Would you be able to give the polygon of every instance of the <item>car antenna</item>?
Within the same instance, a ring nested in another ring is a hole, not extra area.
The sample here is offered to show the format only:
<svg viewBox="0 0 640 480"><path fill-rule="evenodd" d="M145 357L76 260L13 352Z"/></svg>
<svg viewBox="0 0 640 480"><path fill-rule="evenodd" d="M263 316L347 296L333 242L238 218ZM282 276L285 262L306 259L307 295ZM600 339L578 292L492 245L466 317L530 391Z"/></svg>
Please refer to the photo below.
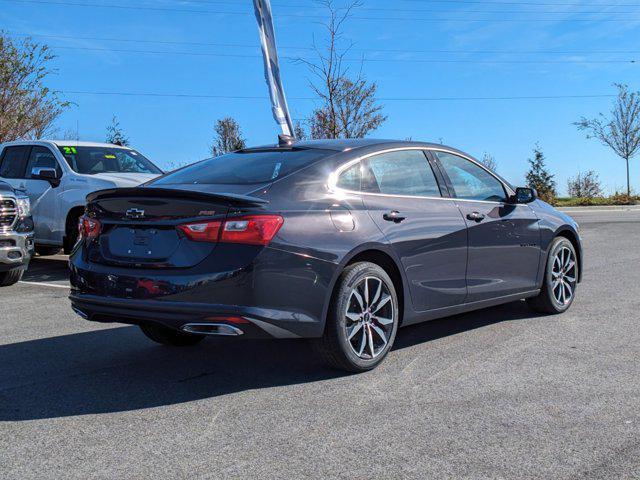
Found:
<svg viewBox="0 0 640 480"><path fill-rule="evenodd" d="M278 137L278 146L281 148L291 147L295 142L296 140L294 136L283 134L279 134Z"/></svg>

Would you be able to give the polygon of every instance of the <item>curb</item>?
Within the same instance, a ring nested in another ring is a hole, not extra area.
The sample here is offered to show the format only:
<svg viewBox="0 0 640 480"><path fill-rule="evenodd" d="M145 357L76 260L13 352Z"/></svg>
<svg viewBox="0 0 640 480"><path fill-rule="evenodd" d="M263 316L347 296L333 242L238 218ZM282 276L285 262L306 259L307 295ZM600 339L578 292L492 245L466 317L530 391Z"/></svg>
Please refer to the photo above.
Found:
<svg viewBox="0 0 640 480"><path fill-rule="evenodd" d="M592 212L618 212L635 211L640 212L640 205L621 205L619 206L588 206L566 207L556 207L557 210L567 213Z"/></svg>

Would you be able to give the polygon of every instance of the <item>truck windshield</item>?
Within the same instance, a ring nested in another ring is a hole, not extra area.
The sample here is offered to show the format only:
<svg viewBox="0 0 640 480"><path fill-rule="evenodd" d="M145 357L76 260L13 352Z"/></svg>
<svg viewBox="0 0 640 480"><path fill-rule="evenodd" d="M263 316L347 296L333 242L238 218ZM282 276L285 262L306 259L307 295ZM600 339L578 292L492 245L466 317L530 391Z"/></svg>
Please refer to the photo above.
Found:
<svg viewBox="0 0 640 480"><path fill-rule="evenodd" d="M323 150L313 150L294 149L290 150L241 151L204 160L171 173L154 181L153 185L174 184L230 184L239 185L267 183L287 175L331 153Z"/></svg>
<svg viewBox="0 0 640 480"><path fill-rule="evenodd" d="M105 147L99 146L95 147L81 146L59 146L60 151L71 168L76 172L82 174L117 173L135 173L160 174L163 172L140 153L134 150L114 147Z"/></svg>

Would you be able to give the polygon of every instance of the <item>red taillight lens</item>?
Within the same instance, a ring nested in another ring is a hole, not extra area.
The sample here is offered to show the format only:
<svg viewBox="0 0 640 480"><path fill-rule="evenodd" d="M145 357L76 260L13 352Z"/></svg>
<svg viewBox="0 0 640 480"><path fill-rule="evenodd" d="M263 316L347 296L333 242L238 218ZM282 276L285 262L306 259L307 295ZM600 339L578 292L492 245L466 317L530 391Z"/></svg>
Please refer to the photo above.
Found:
<svg viewBox="0 0 640 480"><path fill-rule="evenodd" d="M254 216L247 216L229 219L225 221L224 227L220 239L221 242L257 245L268 245L273 238L284 223L283 217L276 215L256 215Z"/></svg>
<svg viewBox="0 0 640 480"><path fill-rule="evenodd" d="M214 222L192 223L178 226L178 229L182 231L190 240L201 242L217 242L222 224L220 221L212 221Z"/></svg>
<svg viewBox="0 0 640 480"><path fill-rule="evenodd" d="M100 234L101 230L101 223L96 219L83 215L79 221L79 231L81 238L91 239L96 238Z"/></svg>
<svg viewBox="0 0 640 480"><path fill-rule="evenodd" d="M255 245L268 245L273 238L284 223L284 219L278 215L252 215L228 219L223 222L217 221L213 222L193 223L182 225L178 227L188 238L194 241L211 242L237 243Z"/></svg>

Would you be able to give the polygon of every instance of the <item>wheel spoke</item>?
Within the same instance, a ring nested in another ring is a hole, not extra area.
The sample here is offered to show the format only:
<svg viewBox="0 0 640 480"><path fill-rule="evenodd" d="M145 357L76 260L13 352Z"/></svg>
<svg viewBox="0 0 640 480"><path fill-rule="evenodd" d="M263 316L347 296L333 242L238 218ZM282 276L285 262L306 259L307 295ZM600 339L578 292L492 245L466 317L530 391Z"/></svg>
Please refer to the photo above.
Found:
<svg viewBox="0 0 640 480"><path fill-rule="evenodd" d="M382 325L385 326L389 325L393 323L393 319L392 318L388 318L377 316L373 316L372 318Z"/></svg>
<svg viewBox="0 0 640 480"><path fill-rule="evenodd" d="M388 342L386 336L384 332L380 327L373 325L370 327L376 332L383 342L383 348L385 347Z"/></svg>
<svg viewBox="0 0 640 480"><path fill-rule="evenodd" d="M569 249L565 249L565 257L564 268L566 272L566 270L571 261L571 257L572 255L570 250Z"/></svg>
<svg viewBox="0 0 640 480"><path fill-rule="evenodd" d="M361 322L359 322L352 327L348 334L348 340L350 340L359 332L363 325L363 323Z"/></svg>
<svg viewBox="0 0 640 480"><path fill-rule="evenodd" d="M365 306L368 308L370 306L369 299L369 295L368 278L365 278L364 285L364 298Z"/></svg>
<svg viewBox="0 0 640 480"><path fill-rule="evenodd" d="M357 288L355 288L352 293L353 295L356 299L362 312L364 312L365 309L363 299L362 297L357 290Z"/></svg>
<svg viewBox="0 0 640 480"><path fill-rule="evenodd" d="M367 332L369 347L370 353L372 358L375 357L374 349L373 336L372 338L371 327L367 328Z"/></svg>
<svg viewBox="0 0 640 480"><path fill-rule="evenodd" d="M378 287L376 290L376 292L371 302L371 305L375 305L378 300L380 297L382 290L382 283L379 279L375 279L378 281Z"/></svg>
<svg viewBox="0 0 640 480"><path fill-rule="evenodd" d="M361 314L349 312L347 312L345 316L350 320L353 322L358 322L361 318Z"/></svg>
<svg viewBox="0 0 640 480"><path fill-rule="evenodd" d="M575 266L575 261L571 260L568 264L566 268L565 269L565 273L567 273L571 271Z"/></svg>
<svg viewBox="0 0 640 480"><path fill-rule="evenodd" d="M564 279L570 282L575 282L575 277L571 277L571 276L566 275L565 274Z"/></svg>
<svg viewBox="0 0 640 480"><path fill-rule="evenodd" d="M373 309L371 313L374 314L380 310L391 300L391 296L389 295L385 295L376 306L375 309Z"/></svg>
<svg viewBox="0 0 640 480"><path fill-rule="evenodd" d="M362 356L363 353L366 345L367 337L364 327L362 330L362 338L359 350L357 354L359 355L357 356Z"/></svg>

